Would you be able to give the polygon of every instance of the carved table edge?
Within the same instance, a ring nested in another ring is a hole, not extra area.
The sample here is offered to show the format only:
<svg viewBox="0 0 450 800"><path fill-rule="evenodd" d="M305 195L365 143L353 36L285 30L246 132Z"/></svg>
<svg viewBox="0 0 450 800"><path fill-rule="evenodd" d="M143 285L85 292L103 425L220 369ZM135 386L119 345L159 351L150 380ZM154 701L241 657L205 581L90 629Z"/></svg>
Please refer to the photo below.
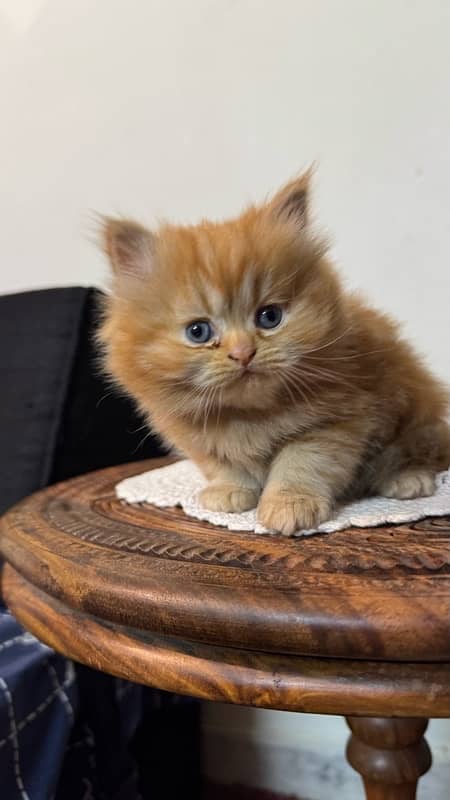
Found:
<svg viewBox="0 0 450 800"><path fill-rule="evenodd" d="M6 563L2 575L3 595L11 611L26 628L52 648L66 656L101 671L153 687L215 701L297 712L381 717L450 717L450 664L365 661L280 655L205 644L139 630L110 623L66 606L32 585Z"/></svg>

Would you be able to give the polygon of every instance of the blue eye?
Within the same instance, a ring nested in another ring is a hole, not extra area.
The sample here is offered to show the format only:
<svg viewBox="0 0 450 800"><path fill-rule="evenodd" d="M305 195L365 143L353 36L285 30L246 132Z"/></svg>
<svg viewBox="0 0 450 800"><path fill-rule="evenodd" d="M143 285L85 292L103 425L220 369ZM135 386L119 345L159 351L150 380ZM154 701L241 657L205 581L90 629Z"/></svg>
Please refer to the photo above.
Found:
<svg viewBox="0 0 450 800"><path fill-rule="evenodd" d="M214 333L212 327L208 321L202 320L196 320L186 326L185 330L187 339L192 342L198 344L206 343L213 337Z"/></svg>
<svg viewBox="0 0 450 800"><path fill-rule="evenodd" d="M283 311L281 307L277 305L268 305L258 310L255 317L256 326L263 329L271 329L277 327L281 322L283 315Z"/></svg>

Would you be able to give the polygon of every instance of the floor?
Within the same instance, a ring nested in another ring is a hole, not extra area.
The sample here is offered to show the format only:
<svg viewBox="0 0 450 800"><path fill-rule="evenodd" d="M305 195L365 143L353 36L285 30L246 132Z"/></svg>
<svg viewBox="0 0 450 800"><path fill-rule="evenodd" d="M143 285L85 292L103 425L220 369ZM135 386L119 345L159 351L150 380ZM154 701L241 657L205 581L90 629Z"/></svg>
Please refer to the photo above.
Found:
<svg viewBox="0 0 450 800"><path fill-rule="evenodd" d="M221 785L211 782L207 782L204 791L203 800L306 800L306 798L301 798L297 795L291 795L279 794L268 791L246 787L238 784L225 785Z"/></svg>

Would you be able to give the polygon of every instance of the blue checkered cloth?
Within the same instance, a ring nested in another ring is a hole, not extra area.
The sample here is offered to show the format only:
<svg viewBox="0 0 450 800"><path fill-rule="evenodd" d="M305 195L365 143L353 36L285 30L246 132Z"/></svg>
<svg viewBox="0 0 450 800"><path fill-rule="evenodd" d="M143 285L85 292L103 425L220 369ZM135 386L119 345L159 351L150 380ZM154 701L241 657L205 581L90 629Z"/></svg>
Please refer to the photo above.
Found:
<svg viewBox="0 0 450 800"><path fill-rule="evenodd" d="M51 650L22 628L8 611L0 609L0 758L1 794L3 800L48 800L55 795L62 762L78 705L78 697L74 667L71 662L58 656Z"/></svg>
<svg viewBox="0 0 450 800"><path fill-rule="evenodd" d="M135 766L128 752L127 745L141 717L142 687L79 667L56 653L23 629L15 619L4 607L0 606L0 800L93 800L97 798L120 798L139 800ZM86 712L86 696L92 695ZM95 685L89 684L95 677Z"/></svg>

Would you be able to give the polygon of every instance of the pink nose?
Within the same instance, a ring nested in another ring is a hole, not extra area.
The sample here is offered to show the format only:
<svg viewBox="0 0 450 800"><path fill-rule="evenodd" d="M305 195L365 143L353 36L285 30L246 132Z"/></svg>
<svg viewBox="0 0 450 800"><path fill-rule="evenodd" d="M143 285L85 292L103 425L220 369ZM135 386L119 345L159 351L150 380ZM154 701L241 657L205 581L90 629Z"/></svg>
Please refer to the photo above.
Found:
<svg viewBox="0 0 450 800"><path fill-rule="evenodd" d="M247 367L255 356L256 350L252 345L248 344L240 344L242 345L237 345L232 349L228 355L229 358L239 363L242 367Z"/></svg>

